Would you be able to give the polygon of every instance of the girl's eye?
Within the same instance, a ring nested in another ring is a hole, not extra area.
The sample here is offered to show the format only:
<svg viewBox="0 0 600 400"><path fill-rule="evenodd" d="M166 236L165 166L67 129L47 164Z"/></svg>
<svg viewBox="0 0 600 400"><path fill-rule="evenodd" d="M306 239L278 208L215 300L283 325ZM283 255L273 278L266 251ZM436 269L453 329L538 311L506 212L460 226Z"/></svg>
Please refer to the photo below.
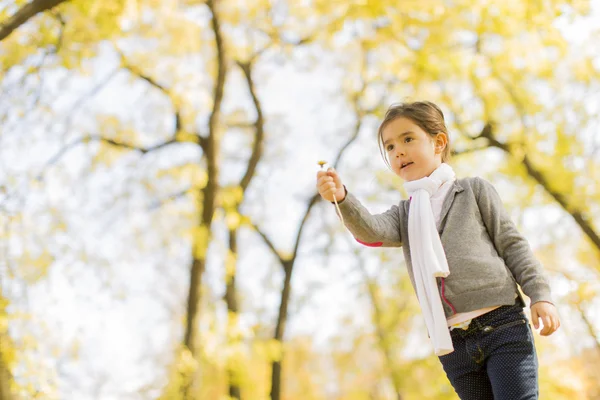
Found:
<svg viewBox="0 0 600 400"><path fill-rule="evenodd" d="M388 145L386 149L388 152L392 150L393 150L393 145L391 144L389 145Z"/></svg>
<svg viewBox="0 0 600 400"><path fill-rule="evenodd" d="M411 137L406 137L405 139L405 143L408 143L413 140Z"/></svg>

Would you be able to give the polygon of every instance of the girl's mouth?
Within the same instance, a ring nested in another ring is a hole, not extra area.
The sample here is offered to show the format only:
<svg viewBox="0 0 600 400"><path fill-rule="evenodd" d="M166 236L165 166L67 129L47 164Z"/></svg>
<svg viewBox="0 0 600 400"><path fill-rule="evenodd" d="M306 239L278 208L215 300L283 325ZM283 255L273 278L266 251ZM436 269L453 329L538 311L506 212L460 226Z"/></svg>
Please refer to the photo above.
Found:
<svg viewBox="0 0 600 400"><path fill-rule="evenodd" d="M409 166L413 164L413 162L407 162L409 163L404 163L401 165L401 169L404 169Z"/></svg>

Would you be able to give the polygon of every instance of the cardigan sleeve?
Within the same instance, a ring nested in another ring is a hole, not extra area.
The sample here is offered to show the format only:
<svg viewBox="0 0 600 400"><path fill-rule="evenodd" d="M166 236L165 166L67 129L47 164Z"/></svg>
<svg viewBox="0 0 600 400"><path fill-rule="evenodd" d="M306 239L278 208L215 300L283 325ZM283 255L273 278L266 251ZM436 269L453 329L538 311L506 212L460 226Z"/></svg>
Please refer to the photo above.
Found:
<svg viewBox="0 0 600 400"><path fill-rule="evenodd" d="M343 201L338 204L343 217L345 225L359 243L372 247L400 247L402 243L400 229L400 218L398 206L393 206L384 213L372 215L353 194L347 192Z"/></svg>
<svg viewBox="0 0 600 400"><path fill-rule="evenodd" d="M536 259L526 238L520 233L508 214L498 193L491 183L481 178L476 178L474 187L477 201L481 215L487 231L499 255L503 260L524 292L531 300L531 304L541 301L552 302L550 287L540 262Z"/></svg>

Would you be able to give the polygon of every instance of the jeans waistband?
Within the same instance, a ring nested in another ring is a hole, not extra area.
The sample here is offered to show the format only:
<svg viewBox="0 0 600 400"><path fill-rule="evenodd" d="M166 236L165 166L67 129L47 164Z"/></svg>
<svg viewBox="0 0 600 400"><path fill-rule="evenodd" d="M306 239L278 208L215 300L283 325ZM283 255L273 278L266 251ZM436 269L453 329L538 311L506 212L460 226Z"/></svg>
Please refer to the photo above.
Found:
<svg viewBox="0 0 600 400"><path fill-rule="evenodd" d="M507 305L501 306L487 313L472 319L467 329L460 329L460 328L451 330L450 333L453 334L465 335L478 330L486 325L491 321L495 320L499 316L504 315L508 313L514 313L516 314L522 312L524 305L520 299L517 299L514 305Z"/></svg>

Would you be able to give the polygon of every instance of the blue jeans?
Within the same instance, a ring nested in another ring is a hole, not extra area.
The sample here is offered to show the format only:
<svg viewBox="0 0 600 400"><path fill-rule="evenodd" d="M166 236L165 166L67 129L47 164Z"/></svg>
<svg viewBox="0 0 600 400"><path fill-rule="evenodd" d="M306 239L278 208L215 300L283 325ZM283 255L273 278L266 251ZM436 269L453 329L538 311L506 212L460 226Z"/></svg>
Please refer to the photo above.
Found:
<svg viewBox="0 0 600 400"><path fill-rule="evenodd" d="M538 364L532 331L523 310L523 304L518 300L514 306L503 306L472 320L467 330L453 329L451 333L454 349L452 353L439 357L448 378L461 400L531 400L538 399Z"/></svg>

